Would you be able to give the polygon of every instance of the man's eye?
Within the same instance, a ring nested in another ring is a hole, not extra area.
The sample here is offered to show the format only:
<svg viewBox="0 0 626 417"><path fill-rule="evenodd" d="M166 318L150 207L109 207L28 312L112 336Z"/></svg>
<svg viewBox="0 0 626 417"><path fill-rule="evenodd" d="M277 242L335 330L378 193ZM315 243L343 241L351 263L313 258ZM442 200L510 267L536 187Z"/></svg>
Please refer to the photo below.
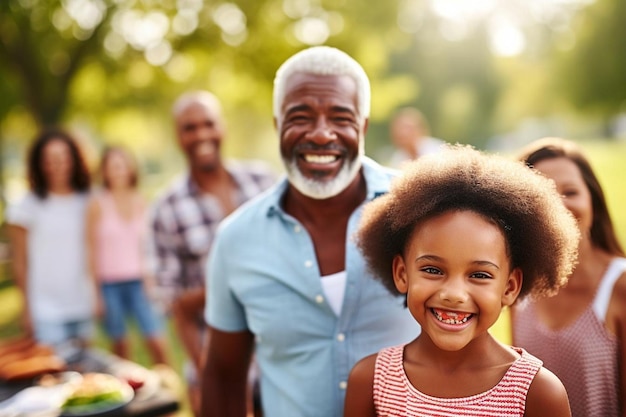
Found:
<svg viewBox="0 0 626 417"><path fill-rule="evenodd" d="M306 115L302 115L296 114L297 115L293 115L288 118L288 121L294 123L301 123L307 121L308 121L308 117Z"/></svg>

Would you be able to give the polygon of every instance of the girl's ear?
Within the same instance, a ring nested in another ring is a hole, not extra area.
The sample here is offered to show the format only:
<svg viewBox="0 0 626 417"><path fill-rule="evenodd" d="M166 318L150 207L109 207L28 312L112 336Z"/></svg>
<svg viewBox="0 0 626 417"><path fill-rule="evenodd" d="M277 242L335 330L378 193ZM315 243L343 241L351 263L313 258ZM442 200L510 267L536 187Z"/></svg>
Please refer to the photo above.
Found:
<svg viewBox="0 0 626 417"><path fill-rule="evenodd" d="M408 280L406 266L403 257L400 255L396 255L393 260L392 267L394 282L397 289L400 293L405 294L408 292Z"/></svg>
<svg viewBox="0 0 626 417"><path fill-rule="evenodd" d="M502 296L502 306L510 306L514 303L518 296L521 290L522 286L523 278L523 274L520 268L515 268L509 275L507 281L506 287L504 292Z"/></svg>

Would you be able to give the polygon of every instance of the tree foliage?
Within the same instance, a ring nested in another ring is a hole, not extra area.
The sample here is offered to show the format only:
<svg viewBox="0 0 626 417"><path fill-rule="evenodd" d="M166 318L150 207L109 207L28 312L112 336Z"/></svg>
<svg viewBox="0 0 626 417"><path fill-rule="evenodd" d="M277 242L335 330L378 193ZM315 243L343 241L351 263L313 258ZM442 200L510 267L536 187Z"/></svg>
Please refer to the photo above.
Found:
<svg viewBox="0 0 626 417"><path fill-rule="evenodd" d="M438 0L391 0L383 2L356 0L240 0L204 2L197 0L1 0L0 13L0 163L23 151L24 144L42 124L65 124L83 131L96 147L106 142L121 142L134 149L150 172L170 172L182 163L172 140L169 107L177 95L186 90L204 88L214 91L222 99L229 126L226 153L244 157L258 157L278 161L271 107L272 80L277 67L289 56L305 46L324 43L343 49L363 64L372 82L372 112L367 150L388 146L388 119L398 106L413 105L421 108L430 121L433 134L449 141L484 145L496 127L509 127L531 110L541 116L548 112L545 71L547 58L527 60L527 55L509 59L521 65L503 65L492 55L488 25L476 22L463 38L451 39L442 35L442 17L432 11ZM562 60L564 71L556 74L567 86L561 93L581 106L616 113L626 94L625 2L621 0L598 0L582 13L576 32L579 42ZM551 19L527 25L526 31L531 41L549 51ZM506 1L510 14L530 9L536 1ZM526 88L532 73L535 89ZM444 29L459 29L452 21ZM563 20L562 14L552 13L553 18ZM506 120L493 120L504 115Z"/></svg>
<svg viewBox="0 0 626 417"><path fill-rule="evenodd" d="M1 32L0 37L0 58L5 64L4 76L10 76L15 82L12 94L5 96L1 109L6 111L13 101L22 102L36 121L42 124L51 124L60 120L68 104L70 84L87 59L100 51L98 47L99 34L106 21L104 20L93 28L91 33L76 33L80 38L71 35L70 30L80 31L74 27L61 31L54 29L51 17L55 8L10 0L0 3Z"/></svg>
<svg viewBox="0 0 626 417"><path fill-rule="evenodd" d="M562 55L556 77L562 81L560 85L562 94L581 110L590 111L603 116L611 116L625 110L626 102L626 2L622 0L596 0L581 12L575 26L576 39L575 46Z"/></svg>

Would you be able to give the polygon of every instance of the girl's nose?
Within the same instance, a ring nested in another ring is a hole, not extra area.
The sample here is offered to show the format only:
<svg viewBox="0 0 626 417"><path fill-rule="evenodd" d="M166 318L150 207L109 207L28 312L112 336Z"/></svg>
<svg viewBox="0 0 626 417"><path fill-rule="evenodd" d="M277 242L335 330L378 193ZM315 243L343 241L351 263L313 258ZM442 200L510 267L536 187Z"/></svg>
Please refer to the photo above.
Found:
<svg viewBox="0 0 626 417"><path fill-rule="evenodd" d="M442 289L440 290L439 295L441 300L451 304L462 304L468 301L469 297L467 291L463 282L448 281Z"/></svg>

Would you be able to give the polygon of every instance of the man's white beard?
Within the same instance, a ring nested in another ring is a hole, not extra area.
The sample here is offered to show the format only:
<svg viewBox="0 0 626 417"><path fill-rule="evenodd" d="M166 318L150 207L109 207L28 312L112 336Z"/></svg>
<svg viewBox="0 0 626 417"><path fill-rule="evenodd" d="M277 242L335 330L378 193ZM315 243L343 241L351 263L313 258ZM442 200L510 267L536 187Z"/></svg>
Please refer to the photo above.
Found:
<svg viewBox="0 0 626 417"><path fill-rule="evenodd" d="M336 196L347 188L358 174L362 165L361 158L363 152L359 152L359 154L351 161L344 164L335 178L328 180L319 180L305 177L300 171L296 162L294 159L288 160L283 158L289 182L301 193L311 198L321 200L330 198Z"/></svg>

